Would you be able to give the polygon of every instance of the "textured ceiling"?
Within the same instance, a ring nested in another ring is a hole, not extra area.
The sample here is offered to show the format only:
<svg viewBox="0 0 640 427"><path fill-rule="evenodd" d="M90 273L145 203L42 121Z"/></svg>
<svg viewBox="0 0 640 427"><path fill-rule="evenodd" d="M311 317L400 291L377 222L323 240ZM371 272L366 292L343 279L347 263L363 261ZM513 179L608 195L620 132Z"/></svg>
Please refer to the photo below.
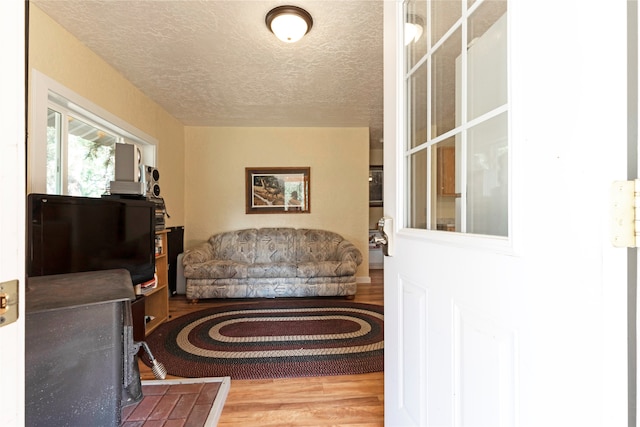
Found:
<svg viewBox="0 0 640 427"><path fill-rule="evenodd" d="M31 0L41 9L122 74L144 93L187 126L260 126L369 127L372 148L381 147L383 117L382 0L301 1L293 2L218 0L132 0L103 1L85 0ZM271 8L289 3L305 8L314 18L313 29L298 43L288 44L280 41L265 27L265 16Z"/></svg>

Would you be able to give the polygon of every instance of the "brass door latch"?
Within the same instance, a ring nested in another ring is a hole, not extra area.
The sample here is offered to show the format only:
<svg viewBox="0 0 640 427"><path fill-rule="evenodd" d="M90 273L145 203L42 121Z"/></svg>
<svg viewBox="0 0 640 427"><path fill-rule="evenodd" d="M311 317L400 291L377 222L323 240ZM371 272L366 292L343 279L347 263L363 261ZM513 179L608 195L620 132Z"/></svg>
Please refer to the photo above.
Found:
<svg viewBox="0 0 640 427"><path fill-rule="evenodd" d="M7 325L16 321L18 317L18 280L12 280L6 282L0 283L0 327Z"/></svg>

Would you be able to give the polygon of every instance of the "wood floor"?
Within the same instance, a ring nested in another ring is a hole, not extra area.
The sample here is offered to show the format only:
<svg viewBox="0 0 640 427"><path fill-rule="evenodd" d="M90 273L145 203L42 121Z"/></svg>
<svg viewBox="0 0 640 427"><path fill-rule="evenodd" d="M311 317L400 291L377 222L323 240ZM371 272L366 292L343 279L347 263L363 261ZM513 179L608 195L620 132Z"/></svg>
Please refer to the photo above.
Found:
<svg viewBox="0 0 640 427"><path fill-rule="evenodd" d="M231 387L218 424L219 427L268 427L273 426L284 427L349 426L354 427L383 426L384 410L384 374L380 372L368 374L305 378L258 380L232 380ZM383 305L383 270L370 270L372 284L359 284L355 302ZM170 298L170 318L175 318L196 310L238 302L238 300L204 300L195 305L189 303L184 297L178 296ZM140 367L142 379L154 379L150 369L142 363Z"/></svg>

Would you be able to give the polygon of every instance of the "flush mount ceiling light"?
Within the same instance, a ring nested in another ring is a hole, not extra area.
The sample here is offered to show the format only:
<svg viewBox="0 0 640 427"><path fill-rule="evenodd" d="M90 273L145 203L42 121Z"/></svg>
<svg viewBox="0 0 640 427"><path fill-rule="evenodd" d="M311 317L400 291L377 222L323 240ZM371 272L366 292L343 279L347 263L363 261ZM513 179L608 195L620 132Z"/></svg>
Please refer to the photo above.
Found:
<svg viewBox="0 0 640 427"><path fill-rule="evenodd" d="M423 32L424 26L424 21L420 16L409 14L405 23L404 33L405 39L405 46L406 46L413 42L417 42L420 38Z"/></svg>
<svg viewBox="0 0 640 427"><path fill-rule="evenodd" d="M273 9L267 13L265 20L267 27L281 40L288 43L293 43L301 39L311 28L313 24L313 20L310 14L304 9L294 6L280 6Z"/></svg>

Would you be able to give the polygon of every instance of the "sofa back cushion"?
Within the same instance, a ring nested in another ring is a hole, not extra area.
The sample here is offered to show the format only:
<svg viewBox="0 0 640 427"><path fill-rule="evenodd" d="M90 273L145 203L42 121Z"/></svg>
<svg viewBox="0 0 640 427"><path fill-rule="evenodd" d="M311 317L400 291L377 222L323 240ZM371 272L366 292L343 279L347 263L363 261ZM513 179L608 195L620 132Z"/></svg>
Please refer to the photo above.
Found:
<svg viewBox="0 0 640 427"><path fill-rule="evenodd" d="M256 254L255 263L294 263L296 259L295 246L295 229L291 228L262 228L257 230L256 247Z"/></svg>
<svg viewBox="0 0 640 427"><path fill-rule="evenodd" d="M343 237L336 233L324 230L310 229L296 229L296 261L301 262L310 262L333 261L337 260L338 247L340 242L344 240Z"/></svg>
<svg viewBox="0 0 640 427"><path fill-rule="evenodd" d="M220 260L230 260L242 263L253 263L256 256L256 243L257 229L245 229L235 231L219 233L214 235L209 239L209 243L212 245L214 258Z"/></svg>
<svg viewBox="0 0 640 427"><path fill-rule="evenodd" d="M342 261L346 246L354 248L347 253L353 253L355 267L362 261L361 256L355 247L338 234L330 231L313 229L275 228L261 228L259 229L246 229L219 233L210 237L209 241L214 260L226 260L246 264L258 264L281 263L289 264L304 263L316 263L328 261Z"/></svg>

